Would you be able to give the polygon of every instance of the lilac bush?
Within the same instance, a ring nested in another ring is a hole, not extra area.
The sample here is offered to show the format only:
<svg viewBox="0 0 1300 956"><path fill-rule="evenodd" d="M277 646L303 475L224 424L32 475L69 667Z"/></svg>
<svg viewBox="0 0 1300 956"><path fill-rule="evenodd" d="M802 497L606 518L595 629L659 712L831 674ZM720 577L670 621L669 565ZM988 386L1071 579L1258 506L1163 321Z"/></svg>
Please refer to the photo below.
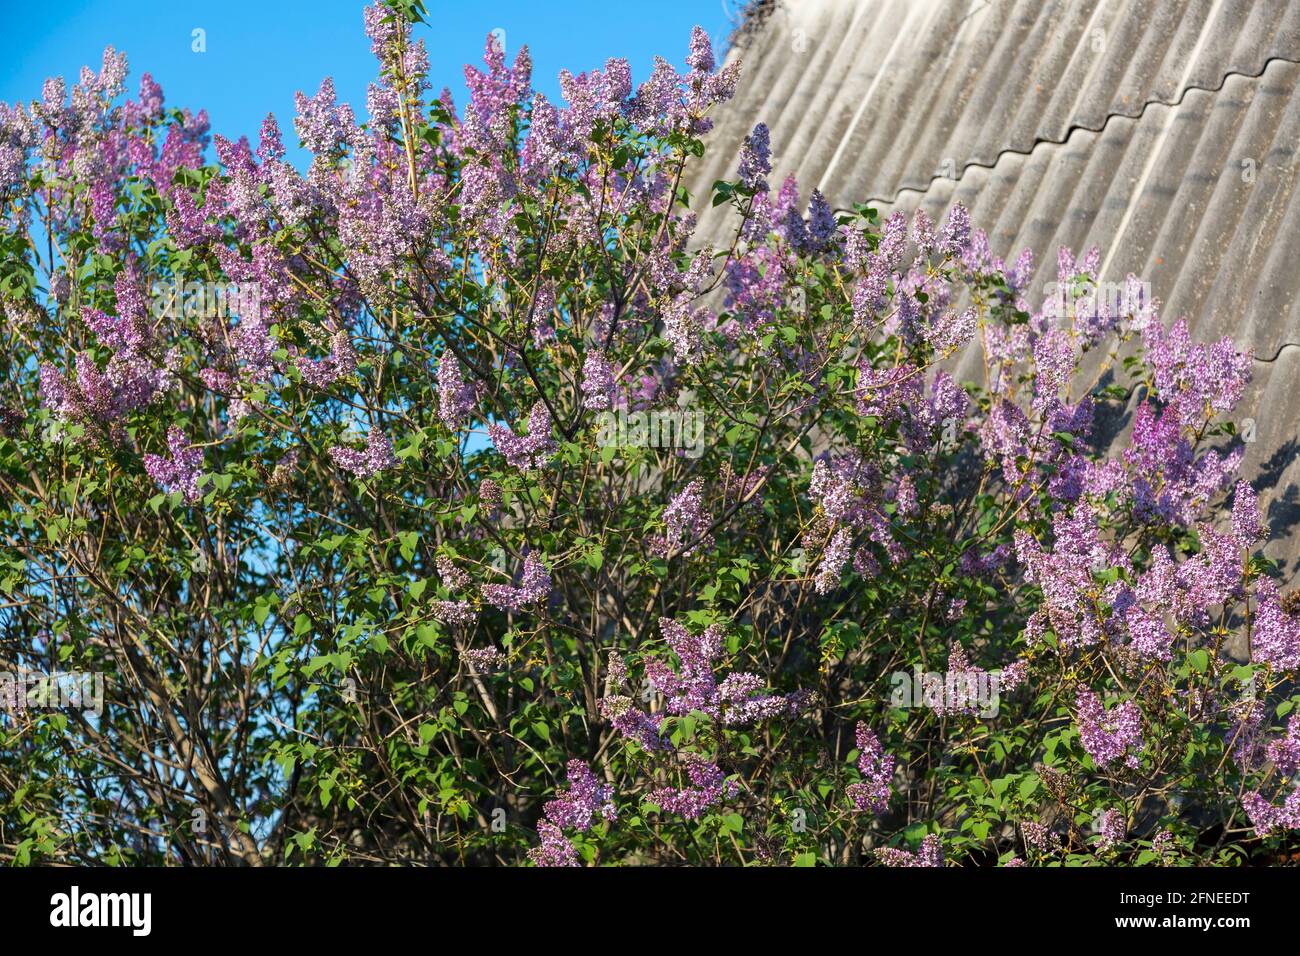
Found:
<svg viewBox="0 0 1300 956"><path fill-rule="evenodd" d="M173 108L148 73L128 96L125 58L110 50L69 89L57 78L29 105L0 105L4 328L0 334L0 665L21 681L70 669L108 676L103 714L26 706L11 693L0 721L0 846L17 862L199 863L1088 865L1272 862L1297 844L1299 615L1260 550L1266 534L1231 420L1252 366L1230 341L1197 343L1129 278L1119 309L1096 298L1098 251L1059 252L1058 296L1035 294L1031 253L1003 263L960 204L941 222L858 206L840 213L791 178L773 184L770 131L756 125L727 179L690 194L715 109L733 95L739 64L720 65L698 27L682 68L661 59L638 86L624 60L560 79L563 104L532 91L529 53L488 40L482 67L467 67L468 103L432 87L415 4L373 5L364 18L378 70L361 118L326 79L287 123L268 115L256 144L211 133L205 113ZM955 380L953 358L982 355L980 380ZM305 171L286 161L286 134L311 154ZM895 693L915 673L920 700Z"/></svg>

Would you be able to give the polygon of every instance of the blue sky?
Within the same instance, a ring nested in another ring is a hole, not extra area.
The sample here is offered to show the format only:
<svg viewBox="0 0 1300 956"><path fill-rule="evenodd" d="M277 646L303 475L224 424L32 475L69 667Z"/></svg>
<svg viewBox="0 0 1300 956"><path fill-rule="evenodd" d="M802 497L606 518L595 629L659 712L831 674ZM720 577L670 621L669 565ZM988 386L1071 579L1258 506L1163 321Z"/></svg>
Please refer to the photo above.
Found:
<svg viewBox="0 0 1300 956"><path fill-rule="evenodd" d="M333 75L340 96L364 116L365 89L378 72L363 31L361 0L228 0L221 4L186 2L78 2L36 3L0 0L0 21L11 27L0 31L0 101L37 99L46 76L62 74L71 84L84 63L99 67L104 46L111 44L128 55L131 71L127 87L134 96L141 72L149 71L162 86L168 107L208 108L214 131L233 138L244 133L253 139L266 112L275 112L283 130L291 130L294 91L315 92L324 76ZM707 29L720 50L730 27L728 12L741 6L741 0L658 0L653 5L591 0L491 0L487 2L426 0L434 28L417 28L429 49L434 90L450 85L458 105L464 103L463 64L480 62L486 33L502 28L509 58L526 42L534 59L534 86L549 96L558 97L557 73L564 67L576 72L600 66L609 55L628 57L638 81L647 75L656 53L682 67L691 27L697 23ZM205 30L206 53L192 52L192 30Z"/></svg>

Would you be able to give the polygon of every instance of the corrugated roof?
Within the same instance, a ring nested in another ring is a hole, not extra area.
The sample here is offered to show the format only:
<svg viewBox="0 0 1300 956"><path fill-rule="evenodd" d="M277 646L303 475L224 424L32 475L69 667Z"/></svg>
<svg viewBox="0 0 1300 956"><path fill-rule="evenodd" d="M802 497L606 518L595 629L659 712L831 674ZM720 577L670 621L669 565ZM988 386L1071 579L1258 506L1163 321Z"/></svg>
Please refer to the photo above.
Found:
<svg viewBox="0 0 1300 956"><path fill-rule="evenodd" d="M718 117L706 165L698 174L691 192L703 195L715 179L732 176L740 142L758 120L769 123L776 157L773 181L795 171L805 194L817 185L836 208L870 199L883 212L921 207L938 220L955 199L967 205L995 255L1009 257L1030 246L1040 267L1033 287L1055 278L1057 247L1101 248L1103 281L1120 281L1130 272L1148 282L1166 320L1183 316L1202 340L1227 335L1257 355L1255 382L1237 414L1254 420L1256 441L1248 447L1245 470L1259 491L1276 539L1267 547L1293 580L1300 569L1300 393L1295 377L1300 368L1300 197L1296 151L1300 144L1300 2L1236 0L785 0L741 51L745 67L736 97ZM959 371L974 375L980 357L970 353L957 362Z"/></svg>

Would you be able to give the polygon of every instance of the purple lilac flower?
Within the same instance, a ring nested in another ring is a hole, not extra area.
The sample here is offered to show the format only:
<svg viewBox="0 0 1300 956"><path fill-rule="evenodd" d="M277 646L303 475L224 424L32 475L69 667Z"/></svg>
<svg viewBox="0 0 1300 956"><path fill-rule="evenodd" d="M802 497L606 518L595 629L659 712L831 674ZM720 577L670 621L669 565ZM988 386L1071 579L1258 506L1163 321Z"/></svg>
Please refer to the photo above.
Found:
<svg viewBox="0 0 1300 956"><path fill-rule="evenodd" d="M912 517L920 513L920 507L916 487L911 474L905 473L898 479L894 493L894 498L897 514L902 517Z"/></svg>
<svg viewBox="0 0 1300 956"><path fill-rule="evenodd" d="M558 447L551 435L552 419L545 402L539 400L534 405L528 417L526 436L517 435L510 428L492 422L488 426L489 436L494 446L506 459L510 465L522 471L543 467Z"/></svg>
<svg viewBox="0 0 1300 956"><path fill-rule="evenodd" d="M1059 836L1051 832L1046 825L1038 821L1029 820L1021 823L1021 829L1026 845L1044 853L1050 853L1060 848L1061 841Z"/></svg>
<svg viewBox="0 0 1300 956"><path fill-rule="evenodd" d="M878 417L885 425L900 418L907 407L919 403L922 385L922 377L917 368L904 364L884 369L875 369L865 358L858 367L858 383L855 392L858 415Z"/></svg>
<svg viewBox="0 0 1300 956"><path fill-rule="evenodd" d="M443 584L453 591L462 590L469 584L470 578L466 572L457 567L451 559L443 555L435 557L435 566Z"/></svg>
<svg viewBox="0 0 1300 956"><path fill-rule="evenodd" d="M928 443L936 431L951 423L955 425L964 421L970 401L966 392L946 371L940 370L935 376L925 403L914 415L914 424L918 432L917 436L922 444Z"/></svg>
<svg viewBox="0 0 1300 956"><path fill-rule="evenodd" d="M770 134L766 124L759 122L742 144L739 177L745 186L756 192L767 192L769 186L765 177L771 172L770 151Z"/></svg>
<svg viewBox="0 0 1300 956"><path fill-rule="evenodd" d="M561 114L561 124L573 144L579 145L588 141L597 121L610 121L624 112L632 87L630 66L624 58L611 58L606 61L604 71L594 70L574 76L569 70L562 70L559 77L561 94L569 105Z"/></svg>
<svg viewBox="0 0 1300 956"><path fill-rule="evenodd" d="M460 430L474 410L475 396L474 389L465 382L460 365L454 353L448 348L440 358L437 373L439 397L439 418L453 431Z"/></svg>
<svg viewBox="0 0 1300 956"><path fill-rule="evenodd" d="M1076 698L1081 743L1098 767L1104 770L1121 757L1129 768L1139 768L1139 755L1144 745L1142 734L1141 714L1134 702L1128 700L1107 712L1100 698L1088 688L1079 688Z"/></svg>
<svg viewBox="0 0 1300 956"><path fill-rule="evenodd" d="M472 604L465 602L447 601L439 600L432 603L432 613L435 618L444 623L466 625L473 624L477 618L477 613Z"/></svg>
<svg viewBox="0 0 1300 956"><path fill-rule="evenodd" d="M567 762L568 790L547 803L544 808L544 816L559 827L576 829L581 832L589 830L597 813L609 822L617 818L612 788L602 784L582 761L574 759Z"/></svg>
<svg viewBox="0 0 1300 956"><path fill-rule="evenodd" d="M810 494L832 524L843 522L850 528L867 531L871 540L885 549L891 563L897 563L906 556L905 550L891 535L888 519L882 509L883 490L880 486L879 470L862 460L856 452L832 459L819 458L814 467L809 488ZM856 570L860 561L855 556L854 562ZM864 560L865 567L874 559Z"/></svg>
<svg viewBox="0 0 1300 956"><path fill-rule="evenodd" d="M944 313L940 319L925 328L922 334L935 350L942 355L946 355L965 345L973 337L977 327L978 316L974 309L966 309L961 314Z"/></svg>
<svg viewBox="0 0 1300 956"><path fill-rule="evenodd" d="M555 287L551 282L543 282L537 289L530 309L531 329L534 345L539 349L556 340L556 332L552 323L557 301Z"/></svg>
<svg viewBox="0 0 1300 956"><path fill-rule="evenodd" d="M855 732L855 739L859 754L857 765L864 779L848 787L848 794L856 810L882 814L887 810L890 794L890 787L896 765L895 756L886 753L873 731L863 722L858 722Z"/></svg>
<svg viewBox="0 0 1300 956"><path fill-rule="evenodd" d="M497 647L488 647L462 651L459 656L460 660L480 671L486 672L504 669L508 663L505 655Z"/></svg>
<svg viewBox="0 0 1300 956"><path fill-rule="evenodd" d="M782 715L798 715L814 702L815 695L802 691L782 695L767 692L764 681L755 674L735 671L719 684L713 672L713 664L723 653L723 632L720 625L712 625L699 635L692 635L683 625L664 617L659 626L680 665L676 672L664 660L647 660L645 673L648 683L667 698L666 710L679 715L698 710L720 720L728 726L737 726ZM624 726L616 725L624 735L638 739L650 749L657 749L653 739L659 738L659 724L619 703L610 704L611 710Z"/></svg>
<svg viewBox="0 0 1300 956"><path fill-rule="evenodd" d="M560 113L542 93L535 93L531 107L529 131L521 153L521 163L525 174L530 180L542 181L560 169L570 156L570 140L562 126Z"/></svg>
<svg viewBox="0 0 1300 956"><path fill-rule="evenodd" d="M168 456L147 453L144 457L145 469L149 476L169 493L180 492L187 503L194 503L202 497L198 484L202 462L202 454L200 450L191 447L183 431L173 424L167 431Z"/></svg>
<svg viewBox="0 0 1300 956"><path fill-rule="evenodd" d="M913 217L911 228L912 239L921 257L926 258L936 250L936 240L934 234L932 221L923 210L917 209Z"/></svg>
<svg viewBox="0 0 1300 956"><path fill-rule="evenodd" d="M1098 823L1098 831L1101 837L1099 844L1100 848L1105 849L1123 841L1127 831L1126 819L1123 811L1116 809L1109 809L1103 813Z"/></svg>
<svg viewBox="0 0 1300 956"><path fill-rule="evenodd" d="M616 369L601 351L593 350L588 352L584 360L582 389L583 397L583 407L590 410L604 410L610 407L615 384Z"/></svg>
<svg viewBox="0 0 1300 956"><path fill-rule="evenodd" d="M823 194L815 188L810 196L808 235L813 247L819 249L825 247L836 234L838 226L833 212Z"/></svg>
<svg viewBox="0 0 1300 956"><path fill-rule="evenodd" d="M355 372L357 365L357 355L346 330L340 330L331 337L331 354L325 358L318 361L303 359L298 362L297 366L305 382L316 388L324 389L341 377Z"/></svg>
<svg viewBox="0 0 1300 956"><path fill-rule="evenodd" d="M150 73L146 72L141 75L138 100L128 101L124 109L124 120L127 126L146 128L161 119L164 99L162 88L154 80Z"/></svg>
<svg viewBox="0 0 1300 956"><path fill-rule="evenodd" d="M576 850L560 828L548 820L543 820L538 823L538 831L541 838L540 845L529 850L528 857L538 867L578 867Z"/></svg>
<svg viewBox="0 0 1300 956"><path fill-rule="evenodd" d="M1241 480L1236 484L1232 512L1232 526L1235 536L1240 540L1243 548L1249 548L1261 538L1264 529L1260 517L1256 492L1248 482Z"/></svg>
<svg viewBox="0 0 1300 956"><path fill-rule="evenodd" d="M1238 351L1232 341L1226 337L1211 345L1193 343L1185 321L1181 320L1166 330L1157 322L1150 322L1142 332L1147 359L1152 369L1156 393L1160 399L1176 411L1180 422L1186 428L1199 429L1210 414L1229 410L1239 401L1251 377L1253 363L1249 353Z"/></svg>
<svg viewBox="0 0 1300 956"><path fill-rule="evenodd" d="M596 813L611 822L617 818L612 789L600 783L581 760L570 760L567 766L569 788L544 806L544 819L537 824L542 845L529 851L529 858L538 866L578 866L576 851L561 829L567 826L582 832L589 830Z"/></svg>
<svg viewBox="0 0 1300 956"><path fill-rule="evenodd" d="M867 233L852 226L844 226L843 231L843 265L851 273L856 274L863 270L873 259ZM862 321L857 315L858 309L855 304L854 311L856 321ZM855 300L858 295L855 289ZM883 287L881 292L883 296Z"/></svg>
<svg viewBox="0 0 1300 956"><path fill-rule="evenodd" d="M1025 568L1025 579L1040 586L1045 599L1044 610L1063 647L1070 649L1096 644L1103 636L1096 619L1097 615L1093 568L1122 564L1126 559L1124 552L1101 538L1095 513L1085 504L1080 504L1073 514L1062 512L1055 515L1053 528L1056 540L1052 550L1047 550L1023 528L1014 533L1016 556Z"/></svg>
<svg viewBox="0 0 1300 956"><path fill-rule="evenodd" d="M916 854L893 847L877 848L874 852L878 859L883 865L893 867L942 867L944 863L942 845L938 835L931 834L924 838Z"/></svg>
<svg viewBox="0 0 1300 956"><path fill-rule="evenodd" d="M734 797L737 789L734 783L727 780L722 770L714 763L696 754L685 754L687 775L693 786L685 788L658 788L650 793L648 799L667 813L676 814L690 820L698 819L712 805L722 800Z"/></svg>
<svg viewBox="0 0 1300 956"><path fill-rule="evenodd" d="M50 411L64 421L94 421L106 424L118 422L131 411L146 406L170 387L175 379L168 368L159 369L136 353L125 350L115 354L104 370L99 369L90 352L82 352L76 356L74 377L69 381L51 365L42 364L39 369L40 388L43 402Z"/></svg>
<svg viewBox="0 0 1300 956"><path fill-rule="evenodd" d="M146 330L141 324L129 321L124 318L110 316L99 310L91 307L83 307L82 320L95 334L101 344L116 351L133 351L141 347L145 342Z"/></svg>
<svg viewBox="0 0 1300 956"><path fill-rule="evenodd" d="M1035 391L1035 408L1040 410L1047 408L1060 401L1061 389L1068 387L1075 365L1075 354L1073 342L1069 333L1061 329L1052 329L1038 338L1033 347L1033 356L1036 370Z"/></svg>
<svg viewBox="0 0 1300 956"><path fill-rule="evenodd" d="M329 453L336 466L361 478L368 478L397 464L390 440L378 427L372 427L367 434L367 445L365 450L361 451L344 446L334 446L329 449Z"/></svg>
<svg viewBox="0 0 1300 956"><path fill-rule="evenodd" d="M652 539L650 546L651 553L664 557L672 555L685 548L681 553L688 556L696 553L702 548L711 547L712 540L708 532L713 520L703 503L703 481L696 479L689 483L686 488L672 499L663 514L665 533Z"/></svg>
<svg viewBox="0 0 1300 956"><path fill-rule="evenodd" d="M692 70L703 73L711 73L715 67L715 62L710 40L705 30L698 25L693 27L690 41L689 52L686 60L687 64Z"/></svg>
<svg viewBox="0 0 1300 956"><path fill-rule="evenodd" d="M660 629L680 663L680 674L676 673L664 661L651 660L646 663L646 676L651 685L666 696L668 713L683 714L698 710L715 717L719 716L721 699L716 680L712 670L712 662L721 656L723 649L723 632L720 625L712 625L699 635L692 635L682 624L663 617L659 622Z"/></svg>
<svg viewBox="0 0 1300 956"><path fill-rule="evenodd" d="M259 131L259 145L256 152L257 159L262 163L281 159L284 154L284 148L281 133L277 122L273 114L268 113L261 125Z"/></svg>
<svg viewBox="0 0 1300 956"><path fill-rule="evenodd" d="M489 478L482 481L479 487L479 498L484 507L490 511L495 512L503 506L503 494L499 483Z"/></svg>
<svg viewBox="0 0 1300 956"><path fill-rule="evenodd" d="M767 693L764 681L755 674L744 672L732 672L718 687L718 694L722 704L721 718L723 723L729 726L740 726L779 716L799 714L811 701L811 695L801 692L788 695Z"/></svg>
<svg viewBox="0 0 1300 956"><path fill-rule="evenodd" d="M1293 714L1290 718L1285 736L1275 739L1268 745L1267 756L1279 773L1289 776L1294 775L1300 768L1300 714Z"/></svg>
<svg viewBox="0 0 1300 956"><path fill-rule="evenodd" d="M894 270L899 267L906 249L908 234L908 221L906 215L900 210L892 214L886 221L881 230L879 243L876 254L878 263L885 270Z"/></svg>
<svg viewBox="0 0 1300 956"><path fill-rule="evenodd" d="M1008 286L1014 294L1022 293L1027 289L1028 285L1034 274L1034 255L1031 248L1027 247L1022 249L1014 264L1007 273L1007 282Z"/></svg>
<svg viewBox="0 0 1300 956"><path fill-rule="evenodd" d="M628 680L628 670L627 663L617 651L611 650L608 655L606 683L607 689L615 690L623 688Z"/></svg>
<svg viewBox="0 0 1300 956"><path fill-rule="evenodd" d="M662 732L664 718L654 716L636 707L631 698L620 694L612 694L598 699L598 710L625 739L638 741L646 751L662 751L671 749L671 744Z"/></svg>
<svg viewBox="0 0 1300 956"><path fill-rule="evenodd" d="M946 674L941 678L937 675L923 681L925 691L924 700L939 715L956 714L977 715L981 710L980 694L989 677L985 671L971 664L961 644L953 641L949 653Z"/></svg>
<svg viewBox="0 0 1300 956"><path fill-rule="evenodd" d="M971 237L971 226L969 213L961 203L954 203L950 209L941 231L939 239L939 249L944 255L958 257L968 248Z"/></svg>
<svg viewBox="0 0 1300 956"><path fill-rule="evenodd" d="M970 549L963 553L960 562L960 567L963 574L987 577L1004 566L1010 558L1012 549L1007 544L1001 544L986 555L980 555L977 549Z"/></svg>
<svg viewBox="0 0 1300 956"><path fill-rule="evenodd" d="M1125 610L1122 616L1130 635L1132 647L1142 656L1158 660L1167 661L1172 658L1172 647L1176 636L1166 626L1162 615L1147 610L1139 605L1133 605Z"/></svg>
<svg viewBox="0 0 1300 956"><path fill-rule="evenodd" d="M484 600L502 610L518 611L524 607L547 600L552 592L552 582L548 569L537 552L530 552L525 558L519 587L501 584L483 585L482 592Z"/></svg>
<svg viewBox="0 0 1300 956"><path fill-rule="evenodd" d="M847 528L841 528L835 532L825 550L814 579L814 586L817 593L824 595L838 585L842 569L849 559L853 532Z"/></svg>
<svg viewBox="0 0 1300 956"><path fill-rule="evenodd" d="M1241 461L1243 450L1239 447L1225 455L1215 450L1209 450L1198 459L1194 455L1191 433L1182 429L1179 409L1171 404L1158 412L1150 403L1144 402L1137 408L1134 418L1132 445L1124 450L1123 461L1134 470L1133 489L1135 512L1144 519L1153 517L1191 527L1208 501L1231 482Z"/></svg>
<svg viewBox="0 0 1300 956"><path fill-rule="evenodd" d="M1300 788L1293 788L1281 806L1275 806L1257 792L1247 793L1242 799L1242 804L1258 836L1262 838L1279 829L1300 829Z"/></svg>
<svg viewBox="0 0 1300 956"><path fill-rule="evenodd" d="M962 265L973 274L977 274L995 269L1001 271L1003 264L1000 259L991 256L986 232L982 229L973 229L970 239L960 257Z"/></svg>
<svg viewBox="0 0 1300 956"><path fill-rule="evenodd" d="M335 89L332 78L326 77L317 93L310 98L299 92L295 94L296 115L294 125L305 147L313 153L320 155L332 152L346 139L352 119L350 107L336 105Z"/></svg>
<svg viewBox="0 0 1300 956"><path fill-rule="evenodd" d="M1293 670L1300 666L1300 619L1283 609L1276 584L1271 578L1260 578L1256 586L1257 607L1252 644L1252 656L1255 661L1268 664L1277 671Z"/></svg>

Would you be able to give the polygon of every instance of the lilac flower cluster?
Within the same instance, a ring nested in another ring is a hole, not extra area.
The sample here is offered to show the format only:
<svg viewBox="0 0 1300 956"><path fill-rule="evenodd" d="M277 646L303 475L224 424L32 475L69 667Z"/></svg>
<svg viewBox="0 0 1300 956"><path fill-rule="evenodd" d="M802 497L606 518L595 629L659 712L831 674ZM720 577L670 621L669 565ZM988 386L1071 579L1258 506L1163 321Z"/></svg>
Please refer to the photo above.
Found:
<svg viewBox="0 0 1300 956"><path fill-rule="evenodd" d="M503 669L507 666L507 658L498 648L492 647L471 649L460 652L459 659L479 671L486 672Z"/></svg>
<svg viewBox="0 0 1300 956"><path fill-rule="evenodd" d="M687 753L684 758L687 776L692 786L680 788L667 787L657 788L649 794L648 799L666 812L679 815L688 820L698 819L707 809L720 801L733 798L737 791L736 784L728 779L721 769L714 763L696 754Z"/></svg>
<svg viewBox="0 0 1300 956"><path fill-rule="evenodd" d="M659 620L660 629L680 664L680 675L665 662L654 658L646 663L646 676L653 687L666 696L668 713L684 714L697 710L716 717L720 714L720 696L716 680L713 674L713 664L723 653L723 631L721 625L713 624L698 635L691 634L684 625L666 618Z"/></svg>
<svg viewBox="0 0 1300 956"><path fill-rule="evenodd" d="M1101 815L1097 829L1100 837L1099 846L1102 849L1110 848L1123 841L1127 832L1127 826L1126 817L1123 811L1116 809L1108 809Z"/></svg>
<svg viewBox="0 0 1300 956"><path fill-rule="evenodd" d="M552 589L552 582L549 571L538 552L530 552L525 557L519 586L492 583L482 586L482 597L489 603L502 610L518 611L527 606L546 601L550 596Z"/></svg>
<svg viewBox="0 0 1300 956"><path fill-rule="evenodd" d="M1040 821L1034 820L1026 820L1021 823L1021 829L1026 846L1034 849L1042 853L1051 853L1061 849L1061 841L1060 836L1052 832L1048 826Z"/></svg>
<svg viewBox="0 0 1300 956"><path fill-rule="evenodd" d="M584 360L582 389L583 395L583 408L596 411L610 408L615 386L616 369L601 351L594 350L588 352Z"/></svg>
<svg viewBox="0 0 1300 956"><path fill-rule="evenodd" d="M797 716L814 703L815 695L807 691L779 694L768 692L763 678L748 672L733 672L719 683L712 669L723 653L723 632L720 625L712 625L699 635L694 635L683 625L665 617L658 623L680 666L676 671L665 661L653 657L645 663L645 677L650 686L665 696L667 713L682 715L698 711L720 721L723 726L740 726L781 716ZM652 752L672 749L663 732L663 718L641 711L623 691L627 668L616 656L611 658L608 692L599 702L601 712L621 735Z"/></svg>
<svg viewBox="0 0 1300 956"><path fill-rule="evenodd" d="M540 400L533 405L527 421L527 434L520 436L508 427L493 422L488 425L489 436L494 446L506 459L511 466L523 471L542 468L558 448L551 434L552 424L551 414L545 403Z"/></svg>
<svg viewBox="0 0 1300 956"><path fill-rule="evenodd" d="M1258 792L1253 791L1242 797L1242 805L1258 836L1264 837L1277 830L1291 830L1300 829L1300 788L1293 788L1280 806L1272 804Z"/></svg>
<svg viewBox="0 0 1300 956"><path fill-rule="evenodd" d="M711 546L712 542L709 532L713 519L703 505L703 482L697 479L693 481L670 501L663 514L665 529L663 534L652 539L650 546L651 553L664 558L679 553L689 556Z"/></svg>
<svg viewBox="0 0 1300 956"><path fill-rule="evenodd" d="M203 458L201 451L192 447L183 431L175 425L169 427L167 434L168 455L148 454L143 457L146 473L167 492L179 492L187 503L194 503L202 497L198 484Z"/></svg>
<svg viewBox="0 0 1300 956"><path fill-rule="evenodd" d="M866 538L882 548L891 563L899 563L907 554L894 536L884 506L885 493L879 469L854 452L834 458L821 457L815 463L808 491L820 508L823 524L813 526L818 529L835 528L827 539L814 580L815 590L823 595L836 586L855 533L865 531ZM853 566L861 573L873 573L878 565L867 544L862 544L853 554ZM814 535L805 535L806 547L818 547Z"/></svg>
<svg viewBox="0 0 1300 956"><path fill-rule="evenodd" d="M300 359L297 366L304 381L315 388L324 389L340 378L352 374L357 369L357 355L350 338L346 330L340 330L331 337L331 354L320 360Z"/></svg>
<svg viewBox="0 0 1300 956"><path fill-rule="evenodd" d="M1265 577L1255 586L1258 600L1252 644L1252 652L1254 660L1267 664L1280 672L1300 668L1300 617L1283 609L1276 583Z"/></svg>
<svg viewBox="0 0 1300 956"><path fill-rule="evenodd" d="M465 625L473 624L477 619L477 612L472 604L465 602L440 600L433 602L431 609L435 618L443 623Z"/></svg>
<svg viewBox="0 0 1300 956"><path fill-rule="evenodd" d="M927 675L923 680L924 699L939 716L957 714L978 715L984 703L980 698L981 689L990 685L987 672L971 663L960 643L954 642L950 648L946 675ZM1017 672L1012 664L1011 679L1014 684ZM943 685L931 688L931 683Z"/></svg>
<svg viewBox="0 0 1300 956"><path fill-rule="evenodd" d="M397 463L390 440L378 427L373 427L368 431L366 447L363 451L344 446L334 446L329 449L329 454L336 466L361 478L369 478L388 468L394 467Z"/></svg>
<svg viewBox="0 0 1300 956"><path fill-rule="evenodd" d="M90 352L82 352L76 358L73 377L67 378L49 363L40 366L40 387L43 400L52 413L63 421L110 426L111 433L120 437L122 420L132 411L148 406L173 385L174 377L168 368L159 369L135 353L124 351L114 355L102 371Z"/></svg>
<svg viewBox="0 0 1300 956"><path fill-rule="evenodd" d="M745 140L742 146L739 170L739 178L744 185L755 192L766 192L769 187L765 177L772 171L771 162L770 133L766 123L757 123L751 133Z"/></svg>
<svg viewBox="0 0 1300 956"><path fill-rule="evenodd" d="M892 847L877 848L874 852L877 858L882 864L892 867L944 867L944 857L942 844L938 835L930 834L923 839L916 853Z"/></svg>
<svg viewBox="0 0 1300 956"><path fill-rule="evenodd" d="M1090 689L1080 687L1077 693L1076 703L1081 744L1098 767L1104 770L1121 758L1130 769L1137 769L1140 765L1139 757L1144 745L1141 713L1134 702L1127 701L1107 711L1100 697Z"/></svg>
<svg viewBox="0 0 1300 956"><path fill-rule="evenodd" d="M895 767L895 757L885 752L877 737L867 724L858 722L855 733L855 739L859 754L857 765L864 779L848 787L848 794L856 810L882 814L887 810Z"/></svg>
<svg viewBox="0 0 1300 956"><path fill-rule="evenodd" d="M1286 734L1270 743L1267 748L1267 756L1279 773L1289 776L1295 775L1300 769L1300 714L1292 714L1288 724Z"/></svg>
<svg viewBox="0 0 1300 956"><path fill-rule="evenodd" d="M449 350L443 353L439 361L437 375L439 402L439 418L453 431L460 430L473 412L475 405L475 390L465 382L459 362L454 353Z"/></svg>
<svg viewBox="0 0 1300 956"><path fill-rule="evenodd" d="M584 832L589 830L597 814L609 822L618 819L611 787L601 784L583 761L574 759L567 764L569 789L544 806L544 819L538 823L538 831L542 838L541 845L529 851L529 857L537 866L577 866L577 851L563 833L564 827Z"/></svg>
<svg viewBox="0 0 1300 956"><path fill-rule="evenodd" d="M651 715L636 707L631 697L626 694L628 676L626 663L616 652L610 652L607 673L606 693L598 702L599 713L626 739L636 741L649 752L671 750L671 744L662 732L664 717Z"/></svg>

